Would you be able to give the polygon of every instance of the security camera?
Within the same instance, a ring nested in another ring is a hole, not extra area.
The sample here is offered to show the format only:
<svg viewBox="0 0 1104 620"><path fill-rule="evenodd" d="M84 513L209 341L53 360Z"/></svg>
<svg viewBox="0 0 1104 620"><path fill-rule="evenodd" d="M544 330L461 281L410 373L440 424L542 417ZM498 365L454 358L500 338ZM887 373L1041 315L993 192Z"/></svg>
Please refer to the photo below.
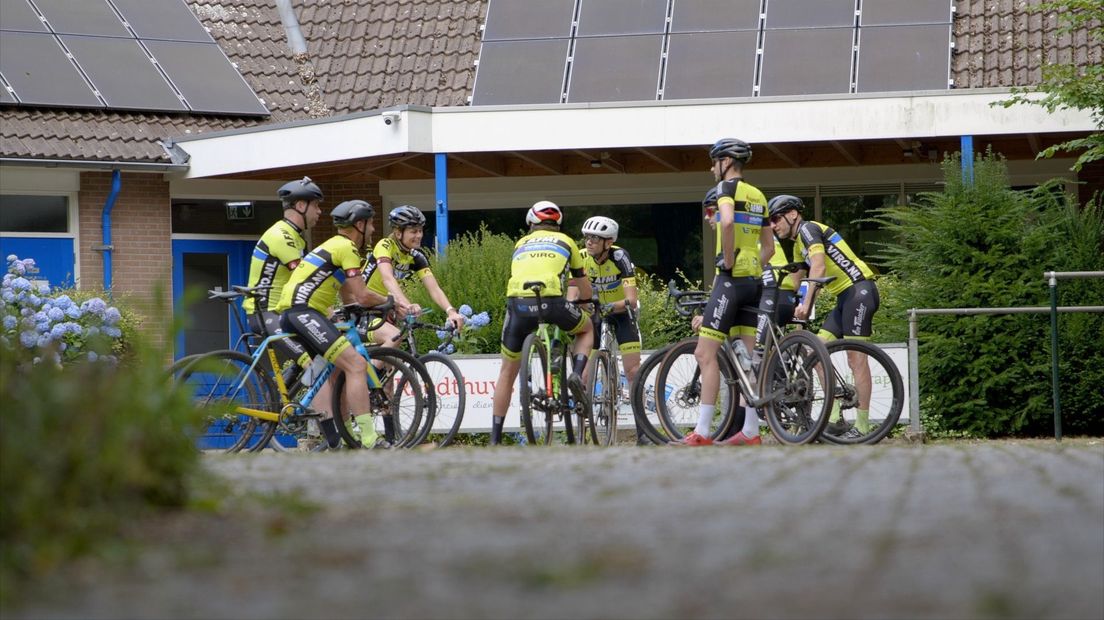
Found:
<svg viewBox="0 0 1104 620"><path fill-rule="evenodd" d="M387 112L383 112L381 116L382 116L385 125L391 125L394 123L398 122L401 118L400 112L396 111L389 111Z"/></svg>

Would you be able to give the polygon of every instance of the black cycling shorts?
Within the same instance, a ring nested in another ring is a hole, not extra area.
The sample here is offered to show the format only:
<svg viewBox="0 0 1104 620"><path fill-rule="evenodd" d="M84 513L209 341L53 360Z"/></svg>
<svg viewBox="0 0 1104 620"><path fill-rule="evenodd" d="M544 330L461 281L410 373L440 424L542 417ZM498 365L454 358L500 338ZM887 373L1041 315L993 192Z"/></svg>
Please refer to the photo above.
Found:
<svg viewBox="0 0 1104 620"><path fill-rule="evenodd" d="M619 350L623 353L639 353L641 349L642 339L637 321L630 318L628 312L605 315L601 320L609 325L617 341ZM599 339L601 332L601 325L595 320L595 349L600 345Z"/></svg>
<svg viewBox="0 0 1104 620"><path fill-rule="evenodd" d="M761 284L759 279L752 276L734 277L719 272L715 278L710 298L704 311L700 336L722 342L731 336L744 335L753 335L758 322L758 314L756 310L759 301Z"/></svg>
<svg viewBox="0 0 1104 620"><path fill-rule="evenodd" d="M301 341L312 355L324 355L327 360L331 362L351 344L326 316L316 310L305 305L292 306L282 314L280 324L284 331L298 334Z"/></svg>
<svg viewBox="0 0 1104 620"><path fill-rule="evenodd" d="M503 356L511 360L519 359L522 346L526 337L535 331L540 321L537 312L536 298L524 298L512 297L507 299L506 314L502 330L501 351ZM576 304L569 302L564 297L542 297L542 312L545 322L556 325L570 334L575 334L582 330L590 315L582 310Z"/></svg>
<svg viewBox="0 0 1104 620"><path fill-rule="evenodd" d="M786 325L792 321L796 305L796 293L791 290L778 289L777 287L763 287L759 308L760 310L756 332L756 342L761 345L764 340L764 332L767 327L768 317L773 318L776 325Z"/></svg>
<svg viewBox="0 0 1104 620"><path fill-rule="evenodd" d="M263 338L283 332L280 326L280 315L270 311L262 311L263 321L254 313L248 314L248 324L252 332L259 335ZM301 358L307 354L305 348L294 338L286 338L273 341L272 345L281 361L289 360L303 363L310 360Z"/></svg>
<svg viewBox="0 0 1104 620"><path fill-rule="evenodd" d="M862 339L869 338L872 332L872 319L880 304L879 294L875 283L870 280L862 280L849 287L838 296L836 305L823 322L820 329L821 334L829 334L836 338L849 338Z"/></svg>

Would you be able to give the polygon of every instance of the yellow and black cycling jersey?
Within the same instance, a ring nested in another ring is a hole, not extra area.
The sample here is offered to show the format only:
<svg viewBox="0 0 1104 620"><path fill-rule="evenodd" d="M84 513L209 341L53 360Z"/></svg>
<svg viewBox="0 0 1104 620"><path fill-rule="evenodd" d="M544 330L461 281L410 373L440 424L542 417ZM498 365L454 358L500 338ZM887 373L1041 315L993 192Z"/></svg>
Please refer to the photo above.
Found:
<svg viewBox="0 0 1104 620"><path fill-rule="evenodd" d="M360 276L362 261L359 250L349 238L342 235L335 235L309 253L292 273L288 282L283 289L276 311L282 312L293 306L306 305L325 314L334 305L341 287L347 278Z"/></svg>
<svg viewBox="0 0 1104 620"><path fill-rule="evenodd" d="M801 224L794 245L794 257L801 256L808 264L810 255L825 254L825 276L837 276L834 280L826 286L826 290L834 295L838 295L858 282L872 278L873 272L851 249L838 232L824 224L814 221L806 220Z"/></svg>
<svg viewBox="0 0 1104 620"><path fill-rule="evenodd" d="M389 236L380 240L366 258L363 275L368 289L386 297L389 293L383 283L382 275L378 269L379 263L386 262L391 264L396 280L401 282L415 274L421 279L431 274L428 258L420 248L415 248L407 253L394 238Z"/></svg>
<svg viewBox="0 0 1104 620"><path fill-rule="evenodd" d="M261 311L274 311L279 301L283 287L303 256L306 246L301 229L288 219L282 219L269 228L262 236L253 250L247 287L272 287L259 293L256 299L259 303ZM246 313L253 314L255 307L254 298L246 296L241 304Z"/></svg>
<svg viewBox="0 0 1104 620"><path fill-rule="evenodd" d="M571 277L580 277L585 275L582 256L575 242L563 232L547 230L536 230L524 236L516 243L511 264L511 275L507 288L507 297L534 297L535 293L523 287L526 282L541 281L545 287L541 293L542 297L552 297L565 295L562 280L565 271L570 270Z"/></svg>
<svg viewBox="0 0 1104 620"><path fill-rule="evenodd" d="M613 244L609 250L607 259L600 264L589 254L584 253L584 269L600 302L604 304L617 302L625 299L625 286L636 286L634 266L627 251Z"/></svg>
<svg viewBox="0 0 1104 620"><path fill-rule="evenodd" d="M731 179L720 182L717 187L718 195L718 208L726 202L732 203L734 210L734 221L735 261L731 271L719 270L734 277L752 276L757 278L761 276L762 268L760 261L759 239L762 227L767 224L767 200L759 189L741 179ZM722 264L723 252L722 226L718 223L716 231L717 264Z"/></svg>

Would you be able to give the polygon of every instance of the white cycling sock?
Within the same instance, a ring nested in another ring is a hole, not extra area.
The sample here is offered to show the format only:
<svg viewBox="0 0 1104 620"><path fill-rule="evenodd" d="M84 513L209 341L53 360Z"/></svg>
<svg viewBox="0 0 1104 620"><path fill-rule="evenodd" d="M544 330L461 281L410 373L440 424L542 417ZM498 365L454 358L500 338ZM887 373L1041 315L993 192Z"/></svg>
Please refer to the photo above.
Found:
<svg viewBox="0 0 1104 620"><path fill-rule="evenodd" d="M753 438L759 435L759 419L757 409L749 406L745 408L745 414L742 432L747 438Z"/></svg>
<svg viewBox="0 0 1104 620"><path fill-rule="evenodd" d="M699 422L695 428L695 432L704 437L710 437L711 431L711 424L714 416L715 404L709 404L701 403L699 406Z"/></svg>

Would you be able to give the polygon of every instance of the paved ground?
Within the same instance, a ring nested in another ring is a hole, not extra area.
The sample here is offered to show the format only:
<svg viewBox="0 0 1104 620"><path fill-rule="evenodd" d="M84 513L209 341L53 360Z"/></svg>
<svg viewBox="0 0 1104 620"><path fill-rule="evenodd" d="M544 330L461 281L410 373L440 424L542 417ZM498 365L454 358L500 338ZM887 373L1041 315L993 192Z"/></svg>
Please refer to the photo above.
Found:
<svg viewBox="0 0 1104 620"><path fill-rule="evenodd" d="M207 458L210 469L233 481L234 489L277 494L288 510L228 507L220 514L172 519L142 532L150 546L128 569L88 566L72 573L50 602L9 613L5 617L187 617L614 618L800 617L943 618L1104 618L1104 443L1098 440L882 446L736 449L619 448L609 449L451 449L432 452L245 455ZM305 496L321 508L304 512L296 496Z"/></svg>

